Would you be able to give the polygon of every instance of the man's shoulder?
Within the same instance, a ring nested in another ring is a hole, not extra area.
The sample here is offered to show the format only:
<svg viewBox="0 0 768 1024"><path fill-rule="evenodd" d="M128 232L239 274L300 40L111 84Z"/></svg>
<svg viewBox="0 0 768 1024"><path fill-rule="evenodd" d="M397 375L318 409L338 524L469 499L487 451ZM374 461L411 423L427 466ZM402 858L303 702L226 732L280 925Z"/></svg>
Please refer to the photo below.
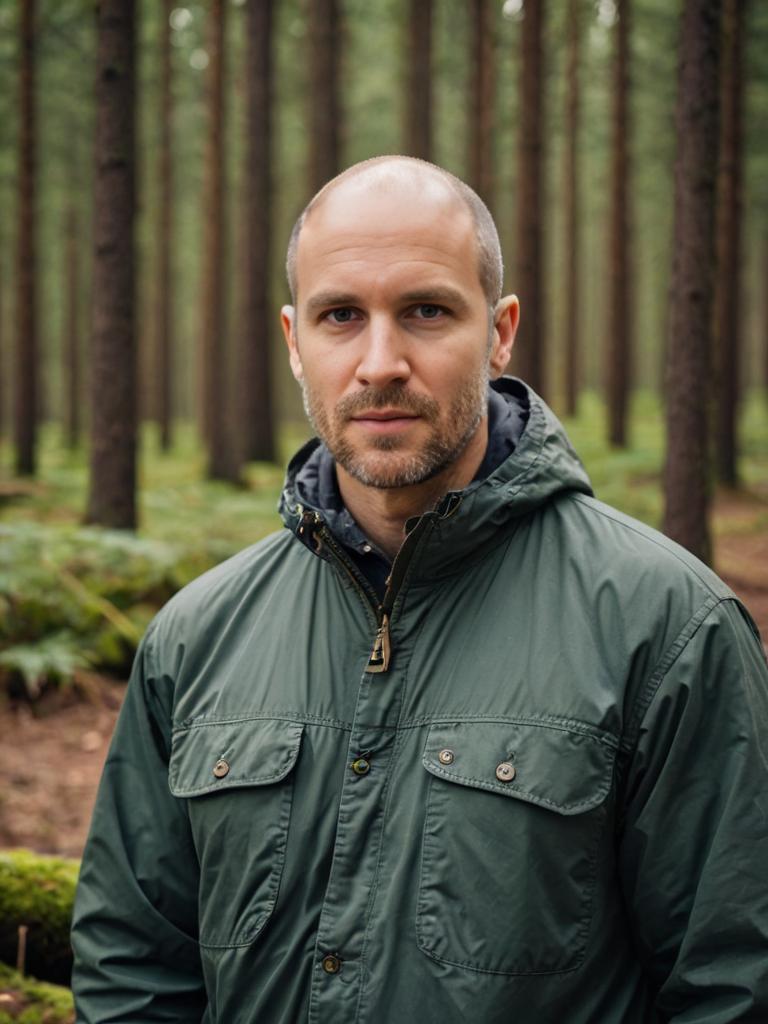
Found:
<svg viewBox="0 0 768 1024"><path fill-rule="evenodd" d="M665 589L687 594L692 602L718 601L734 597L733 593L710 567L658 530L613 507L586 495L570 494L567 499L574 533L579 539L578 546L583 558L606 578L618 581L624 580L632 592L644 591L643 583L653 588L663 584Z"/></svg>
<svg viewBox="0 0 768 1024"><path fill-rule="evenodd" d="M288 530L279 530L228 558L197 577L175 594L156 615L151 627L153 633L160 634L186 627L196 630L216 620L225 621L247 594L257 595L265 580L274 580L276 574L289 576L296 570L292 560L302 553L309 554Z"/></svg>

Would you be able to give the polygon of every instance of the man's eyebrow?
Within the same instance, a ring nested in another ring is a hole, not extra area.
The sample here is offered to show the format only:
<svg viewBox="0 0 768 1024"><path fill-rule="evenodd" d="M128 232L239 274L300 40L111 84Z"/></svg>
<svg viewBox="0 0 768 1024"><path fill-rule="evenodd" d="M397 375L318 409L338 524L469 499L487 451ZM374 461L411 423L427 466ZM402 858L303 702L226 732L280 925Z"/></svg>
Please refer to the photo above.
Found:
<svg viewBox="0 0 768 1024"><path fill-rule="evenodd" d="M451 307L458 312L466 312L469 307L468 301L460 291L446 286L434 286L407 292L400 296L402 302L444 305Z"/></svg>
<svg viewBox="0 0 768 1024"><path fill-rule="evenodd" d="M306 307L306 313L311 316L331 307L352 306L360 305L361 301L360 297L352 293L325 291L312 296L307 300Z"/></svg>

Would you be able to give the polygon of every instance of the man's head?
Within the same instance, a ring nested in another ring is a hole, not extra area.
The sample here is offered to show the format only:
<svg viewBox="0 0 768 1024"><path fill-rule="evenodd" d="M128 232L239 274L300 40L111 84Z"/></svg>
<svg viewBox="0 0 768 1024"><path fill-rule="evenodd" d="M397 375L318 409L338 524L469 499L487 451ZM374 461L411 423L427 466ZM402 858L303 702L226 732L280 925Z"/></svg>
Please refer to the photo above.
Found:
<svg viewBox="0 0 768 1024"><path fill-rule="evenodd" d="M467 457L485 415L487 380L501 374L509 358L519 315L516 298L501 299L501 261L496 230L485 206L467 186L439 168L413 158L387 157L355 165L324 187L299 218L289 246L288 270L295 306L283 307L282 320L293 372L302 387L308 416L336 460L339 471L370 487L393 488L422 483Z"/></svg>

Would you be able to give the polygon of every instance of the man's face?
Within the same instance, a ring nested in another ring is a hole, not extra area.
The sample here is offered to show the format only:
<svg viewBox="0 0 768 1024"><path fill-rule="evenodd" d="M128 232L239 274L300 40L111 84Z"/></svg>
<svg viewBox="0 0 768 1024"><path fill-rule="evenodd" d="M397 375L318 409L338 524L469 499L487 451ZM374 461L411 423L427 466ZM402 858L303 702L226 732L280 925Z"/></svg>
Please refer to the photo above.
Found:
<svg viewBox="0 0 768 1024"><path fill-rule="evenodd" d="M302 232L297 257L297 310L283 310L283 324L290 351L292 369L303 390L307 414L339 466L366 486L391 489L423 482L460 460L486 412L486 392L489 375L498 376L506 362L478 276L475 229L467 209L443 188L390 190L354 188L354 183L331 193L310 215Z"/></svg>

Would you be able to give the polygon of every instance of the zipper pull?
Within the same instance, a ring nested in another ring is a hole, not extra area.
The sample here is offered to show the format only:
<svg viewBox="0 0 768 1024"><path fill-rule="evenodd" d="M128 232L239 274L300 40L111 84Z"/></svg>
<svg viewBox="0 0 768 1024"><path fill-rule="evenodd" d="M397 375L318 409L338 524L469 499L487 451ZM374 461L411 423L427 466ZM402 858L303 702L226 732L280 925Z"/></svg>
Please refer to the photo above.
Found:
<svg viewBox="0 0 768 1024"><path fill-rule="evenodd" d="M369 673L383 673L388 670L391 653L388 616L384 612L381 623L377 631L369 661L366 671Z"/></svg>

